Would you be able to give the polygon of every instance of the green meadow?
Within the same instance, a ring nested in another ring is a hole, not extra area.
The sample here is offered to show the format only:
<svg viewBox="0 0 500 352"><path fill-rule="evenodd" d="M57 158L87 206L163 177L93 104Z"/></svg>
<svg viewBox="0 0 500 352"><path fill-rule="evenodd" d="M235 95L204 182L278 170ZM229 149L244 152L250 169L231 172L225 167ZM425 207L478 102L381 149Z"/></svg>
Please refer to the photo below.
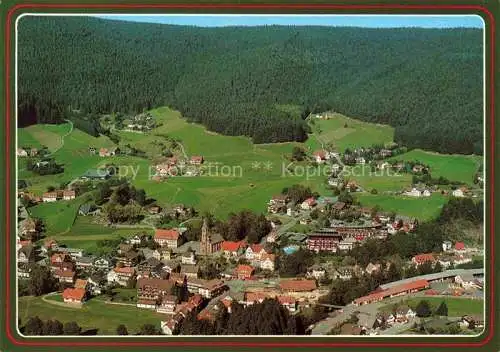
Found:
<svg viewBox="0 0 500 352"><path fill-rule="evenodd" d="M423 197L417 198L380 194L374 195L367 193L357 193L356 197L363 206L372 207L378 205L382 210L412 217L416 217L420 220L429 220L434 218L439 214L442 207L447 201L448 199L440 194L433 194L429 197Z"/></svg>
<svg viewBox="0 0 500 352"><path fill-rule="evenodd" d="M406 301L405 303L413 309L415 309L418 304L421 300L425 300L429 302L433 311L444 301L447 306L448 310L448 316L453 317L459 317L465 315L482 315L484 311L484 300L478 299L474 299L446 297L423 297L419 298L413 298Z"/></svg>
<svg viewBox="0 0 500 352"><path fill-rule="evenodd" d="M322 143L330 143L340 150L362 146L387 143L393 140L394 131L392 127L358 121L339 114L328 120L316 120L311 124L313 132L305 143L253 144L249 138L241 136L224 136L208 131L201 125L188 122L180 113L166 107L150 110L160 126L146 133L115 131L120 137L120 147L129 144L148 153L149 159L129 156L120 156L103 158L89 153L88 148L112 147L114 143L105 136L95 138L77 129L64 138L64 146L52 155L64 166L65 172L59 175L37 176L23 168L23 159L19 163L19 178L28 180L30 190L39 194L46 191L48 186L58 187L61 183L68 182L82 175L86 170L110 163L120 166L123 175L130 178L135 186L143 189L161 205L176 203L184 203L202 212L209 211L220 218L225 218L230 213L245 209L265 213L267 203L271 196L281 192L283 188L297 183L307 186L323 195L332 195L326 187L326 174L303 163L292 163L293 174L286 170L291 165L287 158L291 154L294 146L302 146L310 152L321 148ZM348 178L356 181L367 193L376 188L378 195L366 193L358 194L359 200L368 206L378 204L382 209L426 219L435 216L446 199L437 195L423 199L415 199L383 194L389 191L399 191L411 185L411 175L382 175L370 172L368 166L354 166ZM172 150L179 156L185 152L187 156L202 155L205 160L202 175L197 177L171 177L161 183L150 180L150 171L156 162L150 158L160 155L162 148L172 148L171 140L176 140L179 145ZM478 157L433 154L416 150L397 157L406 160L419 160L430 165L434 176L442 175L450 179L470 180L480 161ZM33 141L46 145L47 134L56 140L52 145L60 145L61 136L68 132L69 124L57 125L40 125L19 129L20 144ZM54 219L73 212L72 207L54 206L54 212L61 215L48 222L52 233L59 234L67 231L69 222L74 216L67 216L62 222ZM51 210L42 205L36 212L50 216ZM286 105L278 108L291 112L296 111L295 107ZM307 175L303 167L309 167Z"/></svg>
<svg viewBox="0 0 500 352"><path fill-rule="evenodd" d="M70 231L72 227L79 208L84 201L83 197L80 197L73 200L65 201L63 200L55 202L42 203L28 209L32 217L43 219L46 233L52 235L57 235L66 233Z"/></svg>
<svg viewBox="0 0 500 352"><path fill-rule="evenodd" d="M325 143L331 143L335 148L341 152L348 148L353 149L359 147L367 147L378 144L383 145L387 143L393 142L394 132L394 128L387 125L368 123L350 118L338 113L333 113L331 118L327 120L315 119L311 119L311 124L313 132Z"/></svg>
<svg viewBox="0 0 500 352"><path fill-rule="evenodd" d="M85 303L81 308L68 306L67 307L46 302L40 297L25 296L19 298L19 318L23 326L29 317L37 316L43 320L55 319L63 323L74 321L81 326L83 331L93 329L98 329L97 335L115 335L117 326L123 324L127 327L129 334L133 334L137 333L142 325L147 324L152 324L159 328L161 320L165 320L167 316L145 309L139 309L133 306L124 306L107 304L97 299L92 299Z"/></svg>
<svg viewBox="0 0 500 352"><path fill-rule="evenodd" d="M408 161L418 161L429 166L430 167L431 175L436 178L441 176L453 181L459 181L469 185L472 184L474 175L482 163L482 157L474 155L449 155L434 153L417 149L397 156L392 159Z"/></svg>

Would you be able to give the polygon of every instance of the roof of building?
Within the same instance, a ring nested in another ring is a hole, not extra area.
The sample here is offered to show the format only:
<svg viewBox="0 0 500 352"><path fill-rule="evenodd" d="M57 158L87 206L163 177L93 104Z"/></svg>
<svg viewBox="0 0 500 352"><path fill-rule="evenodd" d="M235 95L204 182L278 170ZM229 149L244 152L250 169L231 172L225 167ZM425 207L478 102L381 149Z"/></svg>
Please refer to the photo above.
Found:
<svg viewBox="0 0 500 352"><path fill-rule="evenodd" d="M55 276L62 277L73 277L75 274L75 272L71 270L67 270L57 269L55 272Z"/></svg>
<svg viewBox="0 0 500 352"><path fill-rule="evenodd" d="M174 284L173 282L169 280L165 280L157 278L141 278L137 280L137 284L136 286L138 289L147 287L147 286L161 290L170 292L170 290Z"/></svg>
<svg viewBox="0 0 500 352"><path fill-rule="evenodd" d="M236 252L241 248L245 246L247 242L243 241L237 241L239 242L231 241L224 241L222 244L222 249L223 251Z"/></svg>
<svg viewBox="0 0 500 352"><path fill-rule="evenodd" d="M69 299L73 300L82 301L84 297L86 292L84 289L80 288L66 288L63 292L62 297L63 295L63 299Z"/></svg>
<svg viewBox="0 0 500 352"><path fill-rule="evenodd" d="M79 279L77 279L74 286L76 287L74 288L82 288L84 289L87 285L87 280Z"/></svg>
<svg viewBox="0 0 500 352"><path fill-rule="evenodd" d="M241 264L236 267L235 271L239 273L249 273L251 274L254 270L254 268L252 266L243 264Z"/></svg>
<svg viewBox="0 0 500 352"><path fill-rule="evenodd" d="M435 261L435 258L433 254L429 253L424 253L426 254L419 254L414 256L412 260L417 263L433 262Z"/></svg>
<svg viewBox="0 0 500 352"><path fill-rule="evenodd" d="M178 239L180 235L179 231L176 229L156 229L154 237L156 238L154 239L174 240L178 240Z"/></svg>
<svg viewBox="0 0 500 352"><path fill-rule="evenodd" d="M309 205L310 206L316 204L316 201L314 197L309 197L311 198L307 198L306 201L305 199L303 203L305 203Z"/></svg>
<svg viewBox="0 0 500 352"><path fill-rule="evenodd" d="M456 242L455 245L455 249L457 250L461 250L465 249L465 244L462 242Z"/></svg>
<svg viewBox="0 0 500 352"><path fill-rule="evenodd" d="M260 253L260 252L265 249L264 248L262 245L258 244L252 244L248 247L250 248L252 252L256 253Z"/></svg>
<svg viewBox="0 0 500 352"><path fill-rule="evenodd" d="M431 281L443 279L448 278L452 278L456 276L461 276L469 274L476 275L484 275L484 268L480 268L478 269L456 269L430 274L418 276L389 283L379 286L383 289L386 289L403 284L411 282L417 280L424 280Z"/></svg>
<svg viewBox="0 0 500 352"><path fill-rule="evenodd" d="M419 279L421 280L416 280L403 284L398 285L384 290L372 292L372 293L362 297L360 297L354 300L355 303L360 303L373 301L385 298L386 297L405 292L411 290L416 290L425 288L429 287L429 283L427 280L423 280Z"/></svg>
<svg viewBox="0 0 500 352"><path fill-rule="evenodd" d="M135 273L135 269L132 267L115 267L113 270L117 273L125 274L129 275L133 275Z"/></svg>
<svg viewBox="0 0 500 352"><path fill-rule="evenodd" d="M317 285L315 280L298 280L292 279L290 280L282 280L280 283L280 287L282 290L291 291L301 292L302 291L312 291L316 289Z"/></svg>

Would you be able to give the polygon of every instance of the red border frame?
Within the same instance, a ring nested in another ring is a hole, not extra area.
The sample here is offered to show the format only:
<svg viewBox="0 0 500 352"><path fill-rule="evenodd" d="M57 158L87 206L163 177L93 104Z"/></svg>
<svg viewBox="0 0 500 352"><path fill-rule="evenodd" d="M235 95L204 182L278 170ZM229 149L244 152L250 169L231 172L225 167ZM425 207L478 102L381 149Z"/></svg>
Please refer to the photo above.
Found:
<svg viewBox="0 0 500 352"><path fill-rule="evenodd" d="M478 342L450 343L409 343L363 342L266 342L258 343L232 341L161 341L157 342L145 341L118 342L110 341L91 341L87 342L77 341L20 341L15 339L10 326L11 315L10 298L10 272L6 269L6 330L8 339L15 345L22 346L169 346L209 346L232 347L378 347L404 346L427 347L435 346L450 347L472 346L477 347L486 345L494 336L494 232L494 139L495 135L494 126L494 103L495 27L494 15L484 6L468 5L389 5L378 4L356 5L291 4L120 4L18 4L10 9L7 16L5 31L6 105L6 117L5 121L6 133L5 145L6 149L6 191L5 195L6 213L6 268L10 266L10 245L11 209L10 211L11 192L10 188L11 158L10 150L11 144L10 128L11 120L10 68L11 30L12 18L15 11L28 8L57 9L73 8L114 9L154 8L159 9L211 9L215 10L230 9L242 9L265 10L271 9L302 10L380 10L389 9L478 11L486 14L490 22L490 73L490 149L490 191L489 195L490 205L490 244L491 254L489 272L489 284L491 297L489 315L489 333L486 338Z"/></svg>

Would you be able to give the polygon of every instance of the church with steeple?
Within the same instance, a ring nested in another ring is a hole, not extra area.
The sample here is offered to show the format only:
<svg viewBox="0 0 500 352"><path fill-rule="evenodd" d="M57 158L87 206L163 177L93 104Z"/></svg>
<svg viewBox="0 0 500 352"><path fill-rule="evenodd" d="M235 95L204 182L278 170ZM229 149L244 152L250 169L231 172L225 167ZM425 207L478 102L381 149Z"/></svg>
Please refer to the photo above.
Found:
<svg viewBox="0 0 500 352"><path fill-rule="evenodd" d="M201 232L200 253L202 255L210 255L221 250L222 243L224 240L222 236L218 233L212 233L208 225L208 221L205 217L203 220L203 224Z"/></svg>

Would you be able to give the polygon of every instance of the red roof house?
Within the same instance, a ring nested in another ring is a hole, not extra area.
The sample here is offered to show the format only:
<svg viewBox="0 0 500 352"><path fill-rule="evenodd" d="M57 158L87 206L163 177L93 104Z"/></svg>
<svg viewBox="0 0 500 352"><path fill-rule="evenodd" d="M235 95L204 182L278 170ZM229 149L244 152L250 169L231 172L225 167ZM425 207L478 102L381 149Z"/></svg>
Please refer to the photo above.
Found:
<svg viewBox="0 0 500 352"><path fill-rule="evenodd" d="M251 277L254 272L254 268L252 266L248 265L238 265L236 269L235 268L235 273L238 279L247 279Z"/></svg>
<svg viewBox="0 0 500 352"><path fill-rule="evenodd" d="M156 229L154 237L154 241L157 242L160 246L164 246L166 245L171 248L175 248L177 247L179 243L180 235L179 231L175 229Z"/></svg>
<svg viewBox="0 0 500 352"><path fill-rule="evenodd" d="M424 254L419 254L417 255L412 258L412 262L417 265L420 265L426 262L429 262L434 263L436 260L433 255L434 254L428 253Z"/></svg>
<svg viewBox="0 0 500 352"><path fill-rule="evenodd" d="M466 250L465 249L465 244L462 242L459 242L455 243L455 250L460 251Z"/></svg>
<svg viewBox="0 0 500 352"><path fill-rule="evenodd" d="M85 297L86 292L85 289L77 288L68 288L63 291L62 297L63 296L64 303L82 303Z"/></svg>
<svg viewBox="0 0 500 352"><path fill-rule="evenodd" d="M429 282L426 280L416 280L409 283L404 284L392 287L388 289L379 291L375 291L365 296L355 299L353 303L356 305L366 304L383 300L385 298L399 296L410 293L419 291L424 289L429 288Z"/></svg>

